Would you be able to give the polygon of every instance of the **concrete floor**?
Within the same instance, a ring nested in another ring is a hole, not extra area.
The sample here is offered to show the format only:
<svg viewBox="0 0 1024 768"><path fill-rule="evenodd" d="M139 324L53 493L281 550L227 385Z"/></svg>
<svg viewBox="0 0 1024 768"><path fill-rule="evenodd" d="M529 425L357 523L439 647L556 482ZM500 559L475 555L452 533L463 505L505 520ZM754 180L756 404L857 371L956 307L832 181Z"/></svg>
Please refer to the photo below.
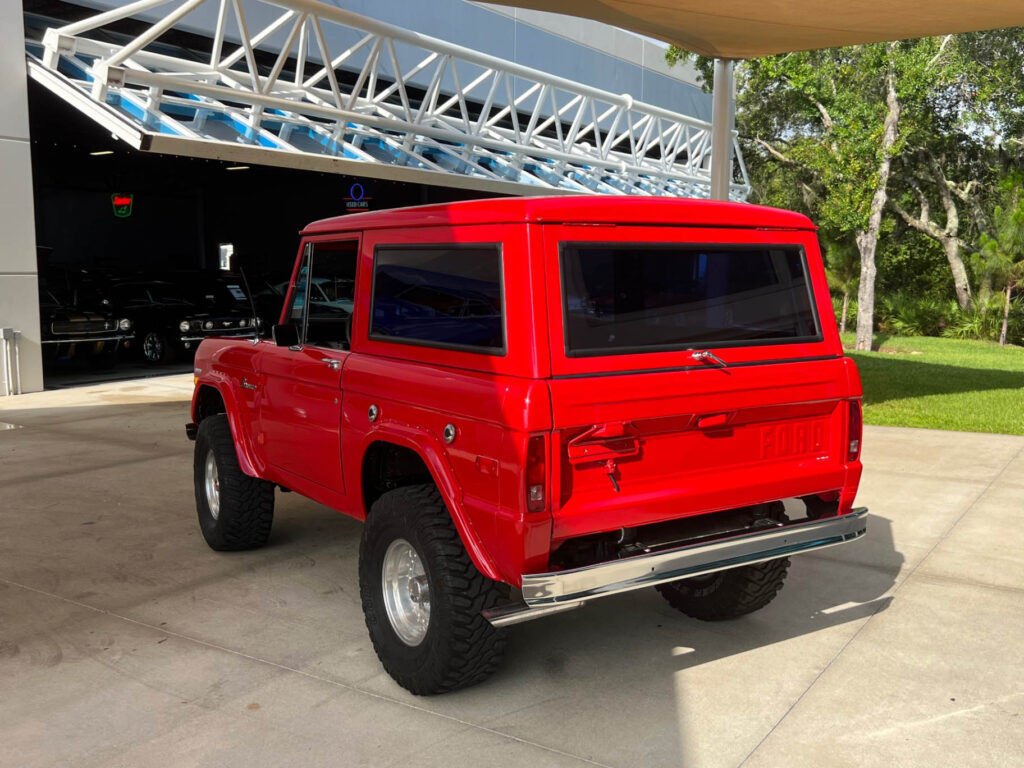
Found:
<svg viewBox="0 0 1024 768"><path fill-rule="evenodd" d="M190 445L184 435L191 378L180 376L7 398L0 407L0 766L158 766L577 766L1020 766L1024 759L1024 438L869 427L865 439L866 474L858 502L872 509L866 540L794 559L787 587L770 607L741 621L708 625L678 615L651 590L604 599L584 609L514 628L505 666L490 681L473 689L428 699L411 697L382 672L362 624L356 572L360 524L294 495L280 494L271 545L253 553L214 553L206 547L195 524Z"/></svg>

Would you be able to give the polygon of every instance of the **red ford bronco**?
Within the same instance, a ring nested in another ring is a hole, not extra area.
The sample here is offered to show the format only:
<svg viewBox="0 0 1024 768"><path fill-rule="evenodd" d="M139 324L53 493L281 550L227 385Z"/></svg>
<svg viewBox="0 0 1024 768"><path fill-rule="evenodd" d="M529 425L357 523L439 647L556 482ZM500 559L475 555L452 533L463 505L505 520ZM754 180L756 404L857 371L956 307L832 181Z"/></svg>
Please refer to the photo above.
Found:
<svg viewBox="0 0 1024 768"><path fill-rule="evenodd" d="M766 606L783 585L790 555L850 541L864 535L867 510L852 507L861 473L861 388L854 362L843 356L814 227L800 214L747 205L674 199L573 197L487 200L358 214L318 221L306 227L280 320L271 340L205 339L197 351L190 435L195 441L195 493L202 535L217 551L255 548L268 541L278 485L364 521L359 569L362 602L371 641L385 669L400 684L417 695L442 692L484 680L501 661L507 625L574 608L606 595L652 586L677 610L704 621L733 618Z"/></svg>

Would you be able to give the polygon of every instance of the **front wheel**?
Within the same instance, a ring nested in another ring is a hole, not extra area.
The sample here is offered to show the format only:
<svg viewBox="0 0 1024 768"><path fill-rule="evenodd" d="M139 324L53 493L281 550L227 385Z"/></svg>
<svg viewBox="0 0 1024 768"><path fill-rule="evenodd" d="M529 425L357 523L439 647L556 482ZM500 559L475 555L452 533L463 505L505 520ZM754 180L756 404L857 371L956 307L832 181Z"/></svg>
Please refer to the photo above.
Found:
<svg viewBox="0 0 1024 768"><path fill-rule="evenodd" d="M142 355L146 363L152 365L161 365L170 363L173 359L173 351L169 344L166 336L158 331L150 330L143 334L141 342Z"/></svg>
<svg viewBox="0 0 1024 768"><path fill-rule="evenodd" d="M272 527L274 503L274 484L246 475L239 466L233 438L226 415L217 413L202 420L197 431L194 458L194 478L196 505L201 531L208 545L215 550L242 550L260 547L268 540Z"/></svg>
<svg viewBox="0 0 1024 768"><path fill-rule="evenodd" d="M372 644L385 669L398 684L417 695L442 693L481 682L494 672L501 660L506 640L504 631L492 626L481 613L501 601L501 586L481 574L472 563L435 485L422 485L399 488L385 493L374 503L365 525L360 550L359 574L362 605Z"/></svg>

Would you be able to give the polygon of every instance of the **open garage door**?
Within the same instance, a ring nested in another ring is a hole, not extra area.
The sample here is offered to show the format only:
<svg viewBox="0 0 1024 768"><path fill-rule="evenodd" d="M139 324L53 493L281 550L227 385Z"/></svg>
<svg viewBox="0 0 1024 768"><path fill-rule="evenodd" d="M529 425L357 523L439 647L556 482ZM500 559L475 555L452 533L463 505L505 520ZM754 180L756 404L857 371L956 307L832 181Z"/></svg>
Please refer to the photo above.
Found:
<svg viewBox="0 0 1024 768"><path fill-rule="evenodd" d="M42 42L28 43L30 76L132 146L142 151L332 172L509 194L582 193L708 197L710 192L710 125L706 122L574 82L308 0L143 0L46 32ZM172 27L203 16L213 32L208 51L184 50L161 40ZM738 145L730 197L745 200L749 189ZM127 34L117 25L127 19L144 22L143 32Z"/></svg>

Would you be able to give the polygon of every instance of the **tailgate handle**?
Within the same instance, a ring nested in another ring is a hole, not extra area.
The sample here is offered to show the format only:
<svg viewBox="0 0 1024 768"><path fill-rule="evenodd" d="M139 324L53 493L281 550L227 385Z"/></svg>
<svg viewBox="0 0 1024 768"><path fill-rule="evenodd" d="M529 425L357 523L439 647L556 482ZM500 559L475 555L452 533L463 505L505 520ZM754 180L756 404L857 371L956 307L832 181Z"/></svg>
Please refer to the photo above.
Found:
<svg viewBox="0 0 1024 768"><path fill-rule="evenodd" d="M638 455L640 451L639 439L635 435L635 427L629 422L614 422L593 426L568 443L568 456L571 464L601 461Z"/></svg>
<svg viewBox="0 0 1024 768"><path fill-rule="evenodd" d="M718 427L725 426L729 420L731 414L725 413L720 413L698 417L696 426L700 429L712 429Z"/></svg>

